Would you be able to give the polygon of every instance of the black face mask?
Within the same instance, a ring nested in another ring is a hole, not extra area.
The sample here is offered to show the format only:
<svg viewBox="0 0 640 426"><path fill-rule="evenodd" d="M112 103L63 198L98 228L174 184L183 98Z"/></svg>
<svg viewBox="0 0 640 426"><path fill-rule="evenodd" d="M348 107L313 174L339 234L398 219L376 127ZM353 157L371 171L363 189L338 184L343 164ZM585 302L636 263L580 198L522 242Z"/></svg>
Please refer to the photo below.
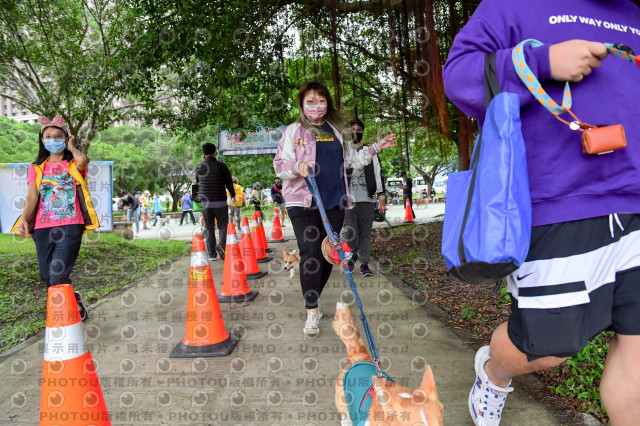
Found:
<svg viewBox="0 0 640 426"><path fill-rule="evenodd" d="M354 143L358 143L357 144L361 143L363 135L363 133L355 133L355 139Z"/></svg>

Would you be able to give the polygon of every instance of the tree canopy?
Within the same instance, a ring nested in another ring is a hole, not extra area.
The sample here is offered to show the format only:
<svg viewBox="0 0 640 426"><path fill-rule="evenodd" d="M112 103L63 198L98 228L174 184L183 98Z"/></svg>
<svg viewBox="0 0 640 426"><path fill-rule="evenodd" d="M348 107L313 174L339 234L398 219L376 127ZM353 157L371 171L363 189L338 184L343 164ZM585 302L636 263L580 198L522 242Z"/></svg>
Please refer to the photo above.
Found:
<svg viewBox="0 0 640 426"><path fill-rule="evenodd" d="M85 151L97 132L130 113L165 127L178 135L209 128L237 130L288 123L296 117L295 94L304 81L321 80L331 87L337 106L348 116L385 124L376 127L399 134L399 147L388 155L394 156L399 168L410 168L414 144L426 151L436 147L440 157L448 158L457 147L459 168L467 167L473 134L472 122L445 99L441 70L454 36L476 7L480 0L373 0L365 1L325 0L264 0L259 2L243 0L60 0L4 1L0 17L0 86L17 88L18 94L3 93L31 111L44 115L62 114ZM424 129L422 137L415 137L417 129Z"/></svg>
<svg viewBox="0 0 640 426"><path fill-rule="evenodd" d="M152 77L137 73L132 64L131 41L134 37L130 30L136 19L133 9L123 0L3 0L0 4L0 94L33 113L49 116L62 115L69 127L70 133L77 137L77 146L86 152L96 133L113 123L129 116L136 108L147 109L154 107L158 100L171 95L170 79L165 80L160 92L149 91L134 100L129 94L138 80ZM154 78L161 78L158 72Z"/></svg>
<svg viewBox="0 0 640 426"><path fill-rule="evenodd" d="M480 1L392 0L350 2L333 0L299 0L250 2L245 0L190 2L179 0L128 0L137 17L135 33L142 35L135 40L139 72L153 74L159 69L178 75L177 89L181 94L173 110L166 109L158 116L162 122L186 129L197 129L207 125L222 126L229 129L240 129L291 122L295 116L294 94L304 81L321 80L331 87L336 103L347 116L387 122L399 136L405 151L393 154L405 158L405 169L411 161L410 135L417 126L437 132L443 137L415 139L411 143L436 146L443 157L457 146L460 168L468 166L473 131L472 122L446 100L441 75L442 65L455 34L472 13ZM140 93L158 88L145 83L138 86Z"/></svg>

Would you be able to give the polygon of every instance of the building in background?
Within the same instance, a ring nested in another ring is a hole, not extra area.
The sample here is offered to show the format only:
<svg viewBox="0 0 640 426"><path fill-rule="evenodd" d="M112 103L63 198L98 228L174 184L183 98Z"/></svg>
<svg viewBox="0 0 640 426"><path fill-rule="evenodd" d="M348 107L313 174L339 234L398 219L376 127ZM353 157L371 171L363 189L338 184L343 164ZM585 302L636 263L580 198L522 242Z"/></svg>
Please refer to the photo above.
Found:
<svg viewBox="0 0 640 426"><path fill-rule="evenodd" d="M0 97L0 113L5 117L24 123L33 124L37 123L38 115L33 113L19 105L11 99L1 96ZM136 120L121 120L113 123L112 126L120 126L124 125L137 126L144 124ZM113 103L115 108L127 105L127 101L115 99ZM11 96L17 97L17 90L9 90L8 93Z"/></svg>
<svg viewBox="0 0 640 426"><path fill-rule="evenodd" d="M32 113L21 106L17 104L11 99L0 96L0 113L4 116L11 119L24 123L32 124L37 123L38 115ZM9 95L13 96L17 96L17 91L13 90L9 90Z"/></svg>

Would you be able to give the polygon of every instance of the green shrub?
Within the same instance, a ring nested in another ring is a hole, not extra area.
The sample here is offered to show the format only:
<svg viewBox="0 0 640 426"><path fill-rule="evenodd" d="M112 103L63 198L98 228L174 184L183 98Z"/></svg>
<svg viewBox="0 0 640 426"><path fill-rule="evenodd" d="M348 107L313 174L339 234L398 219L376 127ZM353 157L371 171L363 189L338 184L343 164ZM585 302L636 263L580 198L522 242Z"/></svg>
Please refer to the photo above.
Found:
<svg viewBox="0 0 640 426"><path fill-rule="evenodd" d="M598 417L603 418L606 414L599 392L599 387L606 356L608 352L613 332L603 332L590 341L587 347L573 357L566 361L564 365L564 369L569 371L570 376L562 385L554 386L549 386L553 391L561 395L572 396L581 401L581 411L588 413L592 413ZM558 368L551 371L558 371Z"/></svg>

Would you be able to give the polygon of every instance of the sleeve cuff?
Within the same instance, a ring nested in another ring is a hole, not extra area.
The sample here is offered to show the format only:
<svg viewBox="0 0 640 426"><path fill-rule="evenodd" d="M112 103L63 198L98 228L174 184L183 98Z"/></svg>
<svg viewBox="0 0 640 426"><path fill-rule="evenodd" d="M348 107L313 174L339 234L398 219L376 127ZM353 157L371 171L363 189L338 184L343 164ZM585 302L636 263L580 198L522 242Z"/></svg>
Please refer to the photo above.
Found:
<svg viewBox="0 0 640 426"><path fill-rule="evenodd" d="M525 56L527 60L527 63L538 79L540 81L552 79L550 64L550 58L549 54L550 44L544 44L541 46L534 48L529 43L525 47Z"/></svg>

